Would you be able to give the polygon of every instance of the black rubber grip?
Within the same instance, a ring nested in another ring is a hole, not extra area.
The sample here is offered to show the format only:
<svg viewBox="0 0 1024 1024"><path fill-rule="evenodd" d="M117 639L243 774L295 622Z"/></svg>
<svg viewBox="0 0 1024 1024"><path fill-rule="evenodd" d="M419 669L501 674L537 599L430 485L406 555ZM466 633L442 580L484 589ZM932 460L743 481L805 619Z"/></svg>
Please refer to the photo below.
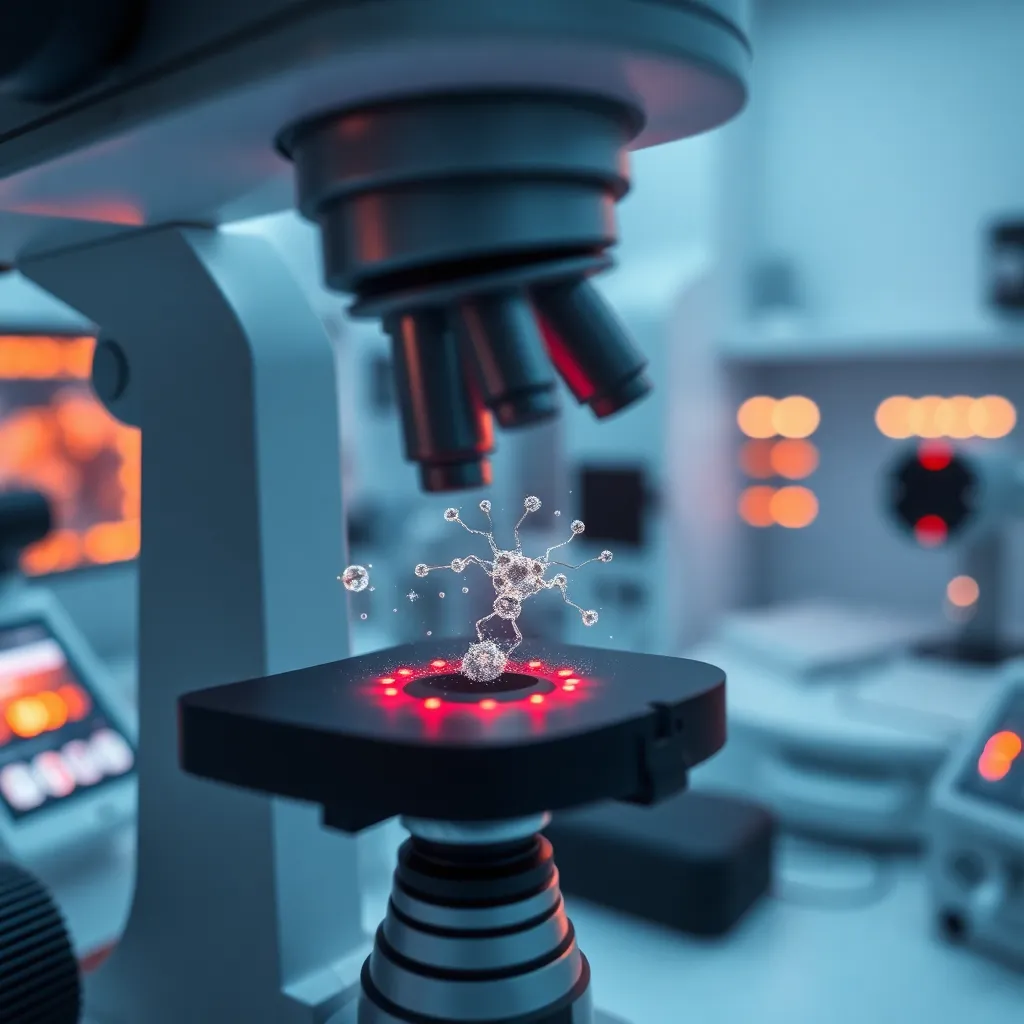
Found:
<svg viewBox="0 0 1024 1024"><path fill-rule="evenodd" d="M0 864L0 1021L4 1024L78 1024L82 1010L81 978L77 961L61 912L46 888L24 869L7 862Z"/></svg>

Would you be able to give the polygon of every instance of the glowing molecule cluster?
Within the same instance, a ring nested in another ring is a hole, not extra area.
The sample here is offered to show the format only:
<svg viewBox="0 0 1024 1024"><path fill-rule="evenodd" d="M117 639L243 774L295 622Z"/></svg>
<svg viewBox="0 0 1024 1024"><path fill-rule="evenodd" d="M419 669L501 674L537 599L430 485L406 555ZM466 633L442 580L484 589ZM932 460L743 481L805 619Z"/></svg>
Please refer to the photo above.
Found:
<svg viewBox="0 0 1024 1024"><path fill-rule="evenodd" d="M523 553L519 529L526 517L541 508L541 500L529 495L524 502L524 513L515 526L515 549L500 549L495 541L490 502L484 499L478 506L487 518L490 530L474 530L462 521L458 508L447 508L444 513L445 520L460 525L469 532L485 538L491 550L492 559L486 560L474 555L454 559L448 565L432 566L421 563L415 566L414 573L422 579L432 571L445 569L462 574L471 563L479 566L490 577L496 594L491 613L476 622L477 643L472 644L462 659L461 670L471 680L479 682L491 681L501 675L509 657L523 640L517 622L522 610L522 602L543 590L558 589L564 602L580 613L582 623L588 627L597 624L598 612L584 609L570 600L567 594L568 577L560 571L549 579L545 576L552 565L575 569L595 561L606 563L612 561L612 552L607 550L575 566L551 558L552 552L565 546L585 531L585 524L578 519L572 522L568 539L547 549L542 557L532 557ZM516 639L507 650L484 636L483 625L494 618L510 622Z"/></svg>
<svg viewBox="0 0 1024 1024"><path fill-rule="evenodd" d="M359 593L365 590L368 586L370 581L370 577L366 567L359 565L349 565L338 578L343 584L346 590L355 593Z"/></svg>

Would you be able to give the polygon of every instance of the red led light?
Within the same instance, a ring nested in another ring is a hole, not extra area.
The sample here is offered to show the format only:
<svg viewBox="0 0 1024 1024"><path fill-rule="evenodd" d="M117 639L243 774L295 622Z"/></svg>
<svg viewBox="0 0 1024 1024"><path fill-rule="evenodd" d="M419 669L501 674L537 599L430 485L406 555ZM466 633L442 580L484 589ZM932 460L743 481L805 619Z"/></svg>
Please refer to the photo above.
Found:
<svg viewBox="0 0 1024 1024"><path fill-rule="evenodd" d="M424 698L408 691L408 683L415 683L418 687L420 680L436 680L439 670L452 671L457 662L450 659L437 658L422 663L392 670L392 674L373 679L374 691L389 709L410 706L424 712L430 712L429 720L430 728L436 728L438 721L450 715L485 714L492 717L525 705L535 707L542 713L541 707L553 706L559 702L574 703L582 696L575 692L578 685L587 681L572 668L555 668L539 659L508 664L506 671L534 676L541 691L517 695L508 700L496 700L482 694L483 699L475 703L447 702L442 695Z"/></svg>
<svg viewBox="0 0 1024 1024"><path fill-rule="evenodd" d="M989 782L999 782L1008 775L1014 762L1021 754L1024 749L1024 743L1017 734L1009 731L1002 731L991 737L986 744L978 762L978 771L982 778Z"/></svg>
<svg viewBox="0 0 1024 1024"><path fill-rule="evenodd" d="M919 544L928 547L938 546L945 542L948 535L948 527L946 523L939 515L927 515L920 518L914 526L914 535Z"/></svg>
<svg viewBox="0 0 1024 1024"><path fill-rule="evenodd" d="M942 444L927 444L920 447L918 456L920 465L927 470L937 472L945 470L952 463L953 453L949 446Z"/></svg>

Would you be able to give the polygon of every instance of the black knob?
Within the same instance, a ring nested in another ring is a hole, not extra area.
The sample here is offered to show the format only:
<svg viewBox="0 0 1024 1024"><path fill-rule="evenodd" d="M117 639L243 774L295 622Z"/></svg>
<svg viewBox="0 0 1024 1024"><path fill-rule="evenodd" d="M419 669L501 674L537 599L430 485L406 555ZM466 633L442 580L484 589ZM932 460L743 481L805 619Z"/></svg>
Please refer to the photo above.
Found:
<svg viewBox="0 0 1024 1024"><path fill-rule="evenodd" d="M81 980L77 960L61 913L47 889L24 869L7 862L0 864L0 1020L7 1024L78 1024L82 1010Z"/></svg>
<svg viewBox="0 0 1024 1024"><path fill-rule="evenodd" d="M65 99L96 84L117 61L126 54L142 23L147 0L8 0L3 5L3 29L0 33L0 90L24 101L53 102Z"/></svg>

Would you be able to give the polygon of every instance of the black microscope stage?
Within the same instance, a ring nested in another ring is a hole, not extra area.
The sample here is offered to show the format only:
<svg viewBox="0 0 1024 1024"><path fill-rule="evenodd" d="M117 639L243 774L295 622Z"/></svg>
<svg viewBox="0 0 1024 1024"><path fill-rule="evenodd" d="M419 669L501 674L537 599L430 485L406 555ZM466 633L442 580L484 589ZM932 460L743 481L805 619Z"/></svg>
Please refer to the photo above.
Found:
<svg viewBox="0 0 1024 1024"><path fill-rule="evenodd" d="M323 805L326 824L352 832L397 815L446 821L490 821L564 809L609 799L651 804L685 788L688 770L718 752L725 740L725 679L723 671L697 661L534 642L494 683L471 683L457 670L468 641L447 639L417 643L284 674L209 689L182 697L179 704L181 767L193 775L265 793Z"/></svg>

